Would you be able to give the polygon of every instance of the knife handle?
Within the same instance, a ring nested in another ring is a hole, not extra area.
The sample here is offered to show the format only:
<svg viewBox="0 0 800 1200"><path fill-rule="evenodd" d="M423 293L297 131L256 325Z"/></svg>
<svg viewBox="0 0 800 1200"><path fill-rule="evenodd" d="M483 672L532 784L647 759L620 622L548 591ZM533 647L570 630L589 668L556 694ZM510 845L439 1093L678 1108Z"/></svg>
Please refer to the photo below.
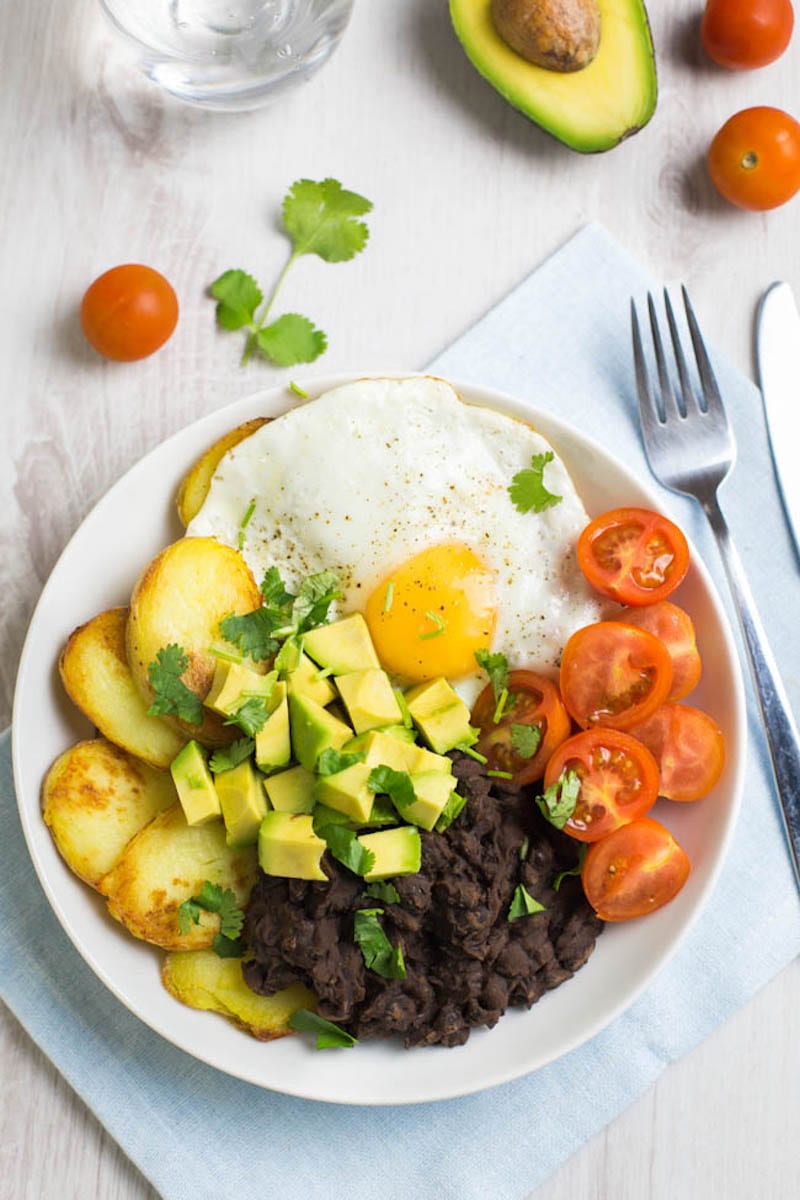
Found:
<svg viewBox="0 0 800 1200"><path fill-rule="evenodd" d="M757 694L796 880L800 888L800 736L773 656L768 643L741 560L715 495L703 500L703 508L718 542L721 556L735 604Z"/></svg>

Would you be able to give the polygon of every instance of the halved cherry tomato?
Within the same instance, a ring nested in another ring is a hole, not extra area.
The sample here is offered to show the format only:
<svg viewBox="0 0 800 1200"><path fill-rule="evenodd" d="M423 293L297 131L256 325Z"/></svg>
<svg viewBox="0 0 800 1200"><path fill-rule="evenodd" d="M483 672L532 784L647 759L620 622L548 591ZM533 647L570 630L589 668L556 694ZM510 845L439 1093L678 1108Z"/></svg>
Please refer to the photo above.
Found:
<svg viewBox="0 0 800 1200"><path fill-rule="evenodd" d="M646 630L660 639L665 645L672 661L673 674L672 685L667 700L672 701L680 700L690 693L700 680L702 669L701 659L697 649L694 624L689 614L670 601L663 601L652 605L629 609L624 615L625 622Z"/></svg>
<svg viewBox="0 0 800 1200"><path fill-rule="evenodd" d="M484 689L477 700L472 713L472 723L482 731L476 749L487 758L487 769L512 773L511 786L518 787L541 779L550 756L571 733L571 722L555 684L548 678L526 670L515 670L509 674L508 698L499 722L494 722L497 705L491 685ZM536 727L540 732L539 744L533 756L526 758L512 744L514 725Z"/></svg>
<svg viewBox="0 0 800 1200"><path fill-rule="evenodd" d="M178 301L173 288L163 275L151 268L140 264L125 264L111 269L95 279L84 295L80 312L81 325L86 338L96 351L107 358L117 361L134 361L153 354L173 334L178 318Z"/></svg>
<svg viewBox="0 0 800 1200"><path fill-rule="evenodd" d="M658 764L660 775L660 794L669 799L679 801L692 801L702 798L715 786L723 770L725 759L725 743L723 734L711 717L701 710L687 705L665 704L643 723L632 728L631 733L648 747Z"/></svg>
<svg viewBox="0 0 800 1200"><path fill-rule="evenodd" d="M638 508L620 508L603 514L592 521L580 535L577 548L578 560L582 571L594 588L602 594L627 605L651 604L667 598L683 580L689 565L689 552L685 536L672 521L658 513Z"/></svg>
<svg viewBox="0 0 800 1200"><path fill-rule="evenodd" d="M708 169L713 183L722 196L734 205L748 210L761 211L778 207L793 197L800 188L800 124L786 112L769 106L758 106L739 111L725 123L712 140L708 154Z"/></svg>
<svg viewBox="0 0 800 1200"><path fill-rule="evenodd" d="M787 48L793 31L794 15L791 0L708 0L701 25L701 39L707 54L719 65L735 70L745 70L764 66L776 60Z"/></svg>
<svg viewBox="0 0 800 1200"><path fill-rule="evenodd" d="M578 776L580 787L574 812L564 826L564 831L580 841L593 842L605 837L619 827L645 815L657 800L659 787L658 767L650 751L640 742L626 733L611 729L595 729L579 733L562 744L548 762L544 780L546 789L567 773L573 772Z"/></svg>
<svg viewBox="0 0 800 1200"><path fill-rule="evenodd" d="M650 632L619 622L600 622L582 628L570 637L563 651L560 673L561 696L568 711L578 724L585 728L597 725L625 729L643 721L665 702L672 684L672 665L667 647Z"/></svg>
<svg viewBox="0 0 800 1200"><path fill-rule="evenodd" d="M646 817L620 828L590 848L584 861L581 876L585 895L599 917L608 922L619 922L648 914L668 903L681 890L690 872L690 864L687 855L665 827L652 818Z"/></svg>

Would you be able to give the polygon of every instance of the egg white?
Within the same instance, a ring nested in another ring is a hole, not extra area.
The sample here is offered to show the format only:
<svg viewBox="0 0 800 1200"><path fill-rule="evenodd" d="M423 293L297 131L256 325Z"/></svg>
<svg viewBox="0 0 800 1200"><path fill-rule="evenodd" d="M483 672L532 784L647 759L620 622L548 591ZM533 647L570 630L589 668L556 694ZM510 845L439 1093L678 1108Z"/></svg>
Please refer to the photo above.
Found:
<svg viewBox="0 0 800 1200"><path fill-rule="evenodd" d="M344 594L338 612L362 610L371 591L389 572L425 548L456 540L467 544L496 573L497 621L492 650L504 652L510 665L555 674L562 649L571 632L602 617L603 607L583 578L574 555L577 538L589 517L558 454L545 468L545 486L562 501L540 513L518 513L507 492L513 476L552 446L528 425L497 412L463 403L449 383L429 377L361 380L336 388L268 423L222 457L205 503L186 531L188 536L212 536L237 548L244 514L255 504L243 534L242 553L258 581L269 566L277 566L288 586L296 588L307 575L330 568L338 573ZM479 671L452 683L469 704L485 684L486 676Z"/></svg>

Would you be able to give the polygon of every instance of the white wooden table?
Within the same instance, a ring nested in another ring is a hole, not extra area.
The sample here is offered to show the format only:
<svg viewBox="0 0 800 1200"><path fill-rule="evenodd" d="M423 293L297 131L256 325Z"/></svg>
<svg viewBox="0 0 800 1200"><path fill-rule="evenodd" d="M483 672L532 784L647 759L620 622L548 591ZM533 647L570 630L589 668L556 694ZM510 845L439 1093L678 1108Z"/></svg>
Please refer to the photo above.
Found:
<svg viewBox="0 0 800 1200"><path fill-rule="evenodd" d="M701 163L709 139L728 114L754 103L771 103L800 115L800 35L783 61L758 73L732 76L704 64L695 33L701 0L651 4L662 86L659 111L647 130L606 156L586 158L568 153L513 111L475 75L451 35L444 0L358 0L348 35L332 61L310 85L271 110L233 118L199 113L166 100L121 59L90 1L7 3L0 7L2 280L0 299L0 392L4 429L0 475L0 726L8 721L19 648L38 593L63 545L92 504L141 453L196 417L283 376L260 364L239 370L239 338L216 333L205 287L224 268L241 265L270 280L284 260L285 244L275 225L279 200L294 178L334 176L375 201L369 252L348 265L301 262L283 295L287 305L309 313L331 337L322 370L415 368L425 363L588 219L599 220L662 278L688 282L708 335L749 373L753 309L759 293L776 277L800 283L800 200L767 216L739 214L716 200ZM666 1071L657 1085L538 1190L538 1200L794 1198L800 1176L800 967L796 964L696 1052ZM155 1195L7 1012L0 1026L0 1194L2 1200L141 1199ZM102 362L85 346L77 326L76 307L89 280L124 260L148 262L175 284L183 306L180 327L169 347L148 361L123 367Z"/></svg>

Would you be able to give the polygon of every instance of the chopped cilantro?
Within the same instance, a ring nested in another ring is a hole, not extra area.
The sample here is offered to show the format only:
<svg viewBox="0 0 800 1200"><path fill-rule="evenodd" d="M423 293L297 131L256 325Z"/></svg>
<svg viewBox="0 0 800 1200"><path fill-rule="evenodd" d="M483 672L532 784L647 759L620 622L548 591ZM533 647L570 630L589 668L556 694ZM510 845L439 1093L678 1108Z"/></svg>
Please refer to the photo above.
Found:
<svg viewBox="0 0 800 1200"><path fill-rule="evenodd" d="M331 855L355 874L363 877L371 870L375 863L375 854L363 846L353 831L342 825L331 822L327 822L314 830L326 843Z"/></svg>
<svg viewBox="0 0 800 1200"><path fill-rule="evenodd" d="M201 910L218 914L220 918L220 928L214 940L213 948L220 957L240 957L244 947L239 937L245 920L232 889L222 889L220 885L206 880L201 887L200 892L181 904L178 909L178 920L180 932L185 935L190 931L192 924L199 924Z"/></svg>
<svg viewBox="0 0 800 1200"><path fill-rule="evenodd" d="M249 657L256 662L267 660L273 657L279 647L279 642L274 636L274 632L279 626L271 609L263 607L246 614L238 615L232 613L221 620L220 630L224 638L238 647L242 654Z"/></svg>
<svg viewBox="0 0 800 1200"><path fill-rule="evenodd" d="M508 490L513 504L519 513L541 512L561 502L563 498L550 492L544 484L544 467L554 459L553 451L548 451L541 454L532 455L530 468L524 469L516 473Z"/></svg>
<svg viewBox="0 0 800 1200"><path fill-rule="evenodd" d="M509 780L513 780L513 773L501 770L488 770L486 773L487 777Z"/></svg>
<svg viewBox="0 0 800 1200"><path fill-rule="evenodd" d="M530 841L529 837L525 836L521 845L519 853L520 861L525 861L527 857L530 846Z"/></svg>
<svg viewBox="0 0 800 1200"><path fill-rule="evenodd" d="M327 776L338 773L355 764L364 761L366 757L366 753L350 753L338 751L331 746L322 751L317 760L316 769L317 774L321 776Z"/></svg>
<svg viewBox="0 0 800 1200"><path fill-rule="evenodd" d="M291 636L284 641L274 659L273 666L284 678L292 671L296 670L299 665L302 649L302 640Z"/></svg>
<svg viewBox="0 0 800 1200"><path fill-rule="evenodd" d="M256 503L255 497L253 498L244 515L240 524L238 534L238 548L241 552L244 546L246 530L255 511Z"/></svg>
<svg viewBox="0 0 800 1200"><path fill-rule="evenodd" d="M394 589L394 583L391 579L387 585L384 605L382 611L385 614L390 612L393 603Z"/></svg>
<svg viewBox="0 0 800 1200"><path fill-rule="evenodd" d="M280 574L279 568L274 565L267 569L261 584L260 589L267 605L284 608L290 605L294 598L293 594L287 590Z"/></svg>
<svg viewBox="0 0 800 1200"><path fill-rule="evenodd" d="M433 630L419 635L419 640L428 640L440 636L445 632L446 626L445 620L438 614L430 610L426 610L425 615L435 626Z"/></svg>
<svg viewBox="0 0 800 1200"><path fill-rule="evenodd" d="M209 653L216 658L225 661L241 665L244 661L243 656L223 649L215 646L209 646Z"/></svg>
<svg viewBox="0 0 800 1200"><path fill-rule="evenodd" d="M394 693L402 716L403 726L407 729L413 729L413 720L403 691L399 688L394 688Z"/></svg>
<svg viewBox="0 0 800 1200"><path fill-rule="evenodd" d="M580 779L575 771L568 771L563 773L556 781L547 788L542 796L537 798L536 802L544 817L556 828L563 829L575 810L581 786Z"/></svg>
<svg viewBox="0 0 800 1200"><path fill-rule="evenodd" d="M469 743L465 742L458 742L454 748L458 750L474 760L484 765L488 762L488 758L471 747Z"/></svg>
<svg viewBox="0 0 800 1200"><path fill-rule="evenodd" d="M531 725L511 723L510 728L510 734L511 746L521 758L530 759L535 755L541 742L542 734L541 728L537 725Z"/></svg>
<svg viewBox="0 0 800 1200"><path fill-rule="evenodd" d="M367 884L364 890L366 895L385 902L399 904L401 899L400 895L395 886L387 881L380 881Z"/></svg>
<svg viewBox="0 0 800 1200"><path fill-rule="evenodd" d="M498 697L496 706L493 715L493 722L495 725L499 724L504 714L509 698L508 688L504 688Z"/></svg>
<svg viewBox="0 0 800 1200"><path fill-rule="evenodd" d="M501 652L491 653L487 650L481 649L476 651L474 657L479 666L488 673L496 703L498 703L503 692L507 691L509 678L509 666L505 655Z"/></svg>
<svg viewBox="0 0 800 1200"><path fill-rule="evenodd" d="M515 889L507 917L509 923L521 917L545 911L545 907L529 894L523 885L519 884Z"/></svg>
<svg viewBox="0 0 800 1200"><path fill-rule="evenodd" d="M368 778L368 787L374 792L388 795L400 814L404 815L406 810L415 803L416 797L410 775L404 771L397 771L385 765L381 765L372 769Z"/></svg>
<svg viewBox="0 0 800 1200"><path fill-rule="evenodd" d="M361 909L354 914L354 939L361 950L366 967L386 979L406 979L406 971L403 956L402 945L392 946L378 918L382 913L383 909Z"/></svg>
<svg viewBox="0 0 800 1200"><path fill-rule="evenodd" d="M309 393L294 381L290 381L289 388L295 395L302 399L309 399Z"/></svg>
<svg viewBox="0 0 800 1200"><path fill-rule="evenodd" d="M327 621L330 604L342 595L338 577L335 572L327 570L307 577L301 585L292 606L292 620L298 633L302 633Z"/></svg>
<svg viewBox="0 0 800 1200"><path fill-rule="evenodd" d="M254 696L245 700L230 717L225 720L224 725L237 725L247 736L251 738L261 731L265 724L269 715L266 698L262 696Z"/></svg>
<svg viewBox="0 0 800 1200"><path fill-rule="evenodd" d="M436 823L435 828L436 832L442 833L455 821L462 811L467 801L467 797L460 794L456 791L452 791L446 804Z"/></svg>
<svg viewBox="0 0 800 1200"><path fill-rule="evenodd" d="M218 749L212 754L209 765L216 775L230 770L239 765L250 756L254 749L254 742L249 736L235 740L231 745Z"/></svg>
<svg viewBox="0 0 800 1200"><path fill-rule="evenodd" d="M298 1031L317 1034L316 1049L351 1047L358 1044L357 1039L338 1026L315 1013L305 1009L299 1009L289 1017L288 1023L290 1027Z"/></svg>
<svg viewBox="0 0 800 1200"><path fill-rule="evenodd" d="M155 661L148 665L148 678L155 695L153 702L148 710L148 715L157 716L173 714L190 724L197 725L203 721L202 704L199 697L186 686L181 677L189 665L189 658L181 646L173 643L159 650Z"/></svg>
<svg viewBox="0 0 800 1200"><path fill-rule="evenodd" d="M559 872L555 877L552 885L555 891L559 891L561 884L565 878L573 876L580 876L585 858L588 851L588 844L584 843L580 845L577 862L572 868Z"/></svg>

